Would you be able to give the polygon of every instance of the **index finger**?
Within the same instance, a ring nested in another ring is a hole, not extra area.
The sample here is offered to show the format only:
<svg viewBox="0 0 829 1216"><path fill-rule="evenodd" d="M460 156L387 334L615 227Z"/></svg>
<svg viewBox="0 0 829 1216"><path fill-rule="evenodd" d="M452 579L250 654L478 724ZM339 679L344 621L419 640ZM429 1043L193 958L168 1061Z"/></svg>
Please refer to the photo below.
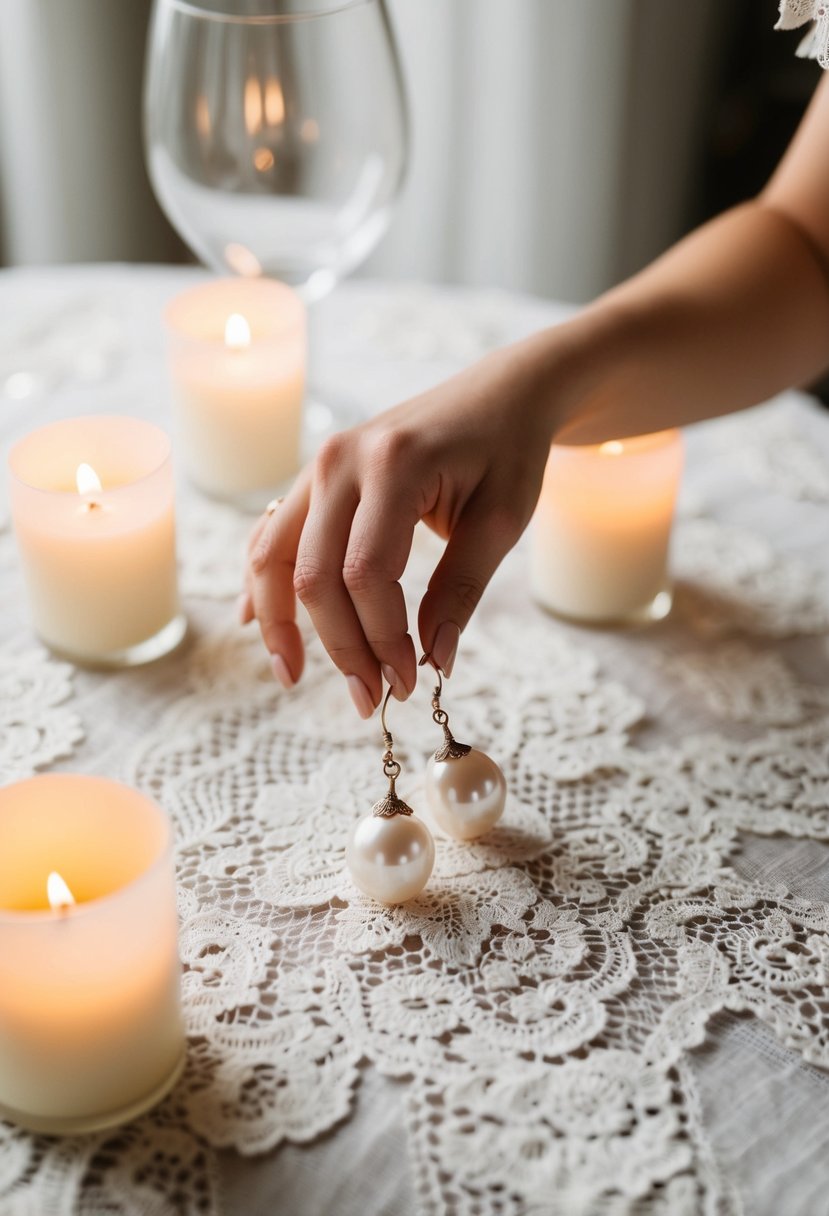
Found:
<svg viewBox="0 0 829 1216"><path fill-rule="evenodd" d="M397 699L405 700L415 688L417 673L415 650L409 631L405 597L399 581L407 564L419 515L416 507L404 496L391 492L383 493L375 486L366 488L354 515L343 567L343 578L366 639Z"/></svg>

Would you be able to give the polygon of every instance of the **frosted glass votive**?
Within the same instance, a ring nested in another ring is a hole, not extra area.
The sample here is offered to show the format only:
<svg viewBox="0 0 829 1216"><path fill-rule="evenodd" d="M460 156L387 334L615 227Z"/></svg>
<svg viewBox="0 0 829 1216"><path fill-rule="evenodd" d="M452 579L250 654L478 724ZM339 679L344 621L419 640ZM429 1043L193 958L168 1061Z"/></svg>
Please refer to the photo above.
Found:
<svg viewBox="0 0 829 1216"><path fill-rule="evenodd" d="M64 420L33 431L13 448L9 457L11 510L35 631L52 650L79 663L122 667L150 661L176 647L187 629L180 605L176 561L173 478L170 439L161 429L143 420L111 414Z"/></svg>
<svg viewBox="0 0 829 1216"><path fill-rule="evenodd" d="M287 487L299 469L306 362L306 311L300 297L285 284L267 279L226 279L201 284L173 298L165 311L174 406L181 457L191 482L208 495L260 511L268 498Z"/></svg>
<svg viewBox="0 0 829 1216"><path fill-rule="evenodd" d="M0 788L0 1116L31 1130L53 1134L77 1134L123 1123L154 1105L174 1084L184 1064L172 833L168 818L156 804L119 782L73 774L47 774Z"/></svg>
<svg viewBox="0 0 829 1216"><path fill-rule="evenodd" d="M595 446L552 446L542 489L531 528L530 563L532 593L539 604L553 613L579 621L598 624L630 623L659 619L671 611L672 595L668 566L670 535L683 461L682 439L679 431L671 430L629 439L611 441Z"/></svg>

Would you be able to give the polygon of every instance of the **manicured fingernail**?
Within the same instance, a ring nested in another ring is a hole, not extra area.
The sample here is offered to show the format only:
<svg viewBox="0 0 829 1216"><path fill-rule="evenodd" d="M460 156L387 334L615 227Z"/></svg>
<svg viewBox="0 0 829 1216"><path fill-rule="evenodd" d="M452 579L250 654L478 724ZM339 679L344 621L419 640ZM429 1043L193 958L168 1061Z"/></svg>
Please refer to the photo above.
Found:
<svg viewBox="0 0 829 1216"><path fill-rule="evenodd" d="M250 597L247 592L243 592L238 597L236 603L236 610L239 623L243 625L248 623L251 619L251 607Z"/></svg>
<svg viewBox="0 0 829 1216"><path fill-rule="evenodd" d="M271 656L271 667L273 674L278 681L286 690L290 690L295 686L295 682L283 657L278 653Z"/></svg>
<svg viewBox="0 0 829 1216"><path fill-rule="evenodd" d="M391 665L387 664L381 664L381 670L384 678L391 688L393 694L397 700L402 701L407 699L407 691L405 686L399 675Z"/></svg>
<svg viewBox="0 0 829 1216"><path fill-rule="evenodd" d="M453 622L443 622L437 630L431 652L431 658L447 677L451 675L457 652L460 636L460 628Z"/></svg>
<svg viewBox="0 0 829 1216"><path fill-rule="evenodd" d="M368 689L362 680L357 675L346 675L346 679L350 695L358 712L363 719L371 718L375 707Z"/></svg>

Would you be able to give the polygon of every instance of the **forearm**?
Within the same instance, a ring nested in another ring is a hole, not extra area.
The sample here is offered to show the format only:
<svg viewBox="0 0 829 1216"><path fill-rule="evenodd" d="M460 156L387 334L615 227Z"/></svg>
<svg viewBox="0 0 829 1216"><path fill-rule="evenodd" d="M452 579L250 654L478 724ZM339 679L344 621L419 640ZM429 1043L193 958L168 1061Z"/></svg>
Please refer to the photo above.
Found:
<svg viewBox="0 0 829 1216"><path fill-rule="evenodd" d="M602 297L569 322L531 340L526 351L536 368L539 408L550 410L550 436L560 443L590 443L682 425L752 405L789 386L809 382L829 364L829 275L820 249L795 220L761 200L734 209L696 231L637 276Z"/></svg>

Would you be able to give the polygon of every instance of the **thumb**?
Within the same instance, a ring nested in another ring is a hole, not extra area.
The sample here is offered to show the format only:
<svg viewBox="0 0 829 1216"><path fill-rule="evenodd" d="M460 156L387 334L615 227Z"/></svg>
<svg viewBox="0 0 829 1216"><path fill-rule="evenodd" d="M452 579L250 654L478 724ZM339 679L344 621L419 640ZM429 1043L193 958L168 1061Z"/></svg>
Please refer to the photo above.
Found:
<svg viewBox="0 0 829 1216"><path fill-rule="evenodd" d="M434 572L420 606L418 622L421 645L447 676L451 675L460 636L472 615L488 583L503 558L519 538L525 525L514 510L481 498L475 498L468 504L453 530L443 555Z"/></svg>

